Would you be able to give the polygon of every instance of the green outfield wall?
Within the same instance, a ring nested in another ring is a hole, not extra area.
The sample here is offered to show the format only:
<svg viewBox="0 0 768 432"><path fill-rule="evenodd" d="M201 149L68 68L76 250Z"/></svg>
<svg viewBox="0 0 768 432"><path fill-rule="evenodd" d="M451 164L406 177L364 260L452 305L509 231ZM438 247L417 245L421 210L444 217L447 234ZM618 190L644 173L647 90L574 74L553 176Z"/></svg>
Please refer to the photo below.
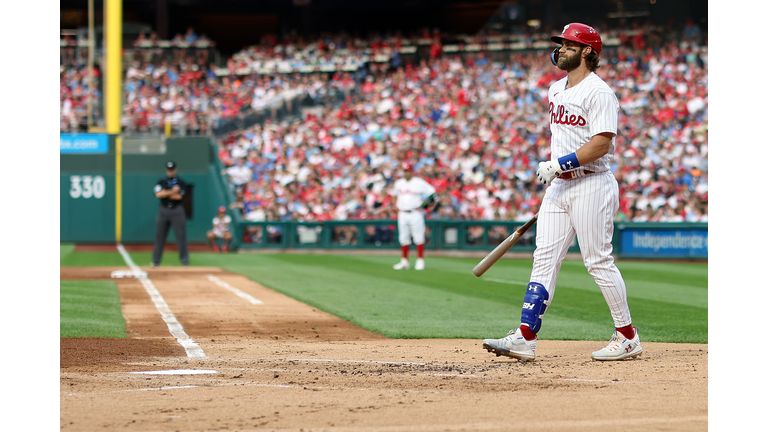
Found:
<svg viewBox="0 0 768 432"><path fill-rule="evenodd" d="M240 249L399 249L397 220L367 220L310 222L276 221L250 222L236 217L235 235ZM677 223L617 222L614 225L613 254L623 258L703 260L708 260L708 223L702 222ZM426 220L426 249L431 250L490 251L527 221L510 221ZM535 251L536 223L518 241L512 248L510 252L531 252ZM568 253L580 253L577 236L570 246Z"/></svg>
<svg viewBox="0 0 768 432"><path fill-rule="evenodd" d="M225 204L225 197L221 190L221 179L214 170L212 139L205 137L166 139L164 143L164 152L148 154L136 153L122 155L122 175L120 229L122 243L150 243L154 240L155 222L159 201L154 195L153 188L160 179L165 177L164 163L168 160L174 160L179 166L179 176L189 184L190 190L184 204L188 215L187 234L189 242L204 242L217 206ZM103 148L101 153L60 153L60 241L80 243L115 243L117 238L117 168L116 136L109 136L108 148ZM171 230L168 241L175 242L175 236Z"/></svg>

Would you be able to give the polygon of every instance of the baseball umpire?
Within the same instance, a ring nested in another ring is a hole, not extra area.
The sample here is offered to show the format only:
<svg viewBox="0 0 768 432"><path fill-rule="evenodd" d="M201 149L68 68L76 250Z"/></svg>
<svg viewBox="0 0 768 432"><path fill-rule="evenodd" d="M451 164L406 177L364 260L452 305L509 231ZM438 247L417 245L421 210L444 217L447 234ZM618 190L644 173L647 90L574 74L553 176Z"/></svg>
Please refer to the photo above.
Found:
<svg viewBox="0 0 768 432"><path fill-rule="evenodd" d="M185 266L189 266L189 257L186 236L186 217L182 202L187 186L185 182L177 176L178 167L174 161L169 161L165 164L167 177L160 180L154 188L154 195L161 200L156 220L156 234L152 259L150 266L155 267L160 265L166 240L170 227L172 227L176 237L180 261Z"/></svg>

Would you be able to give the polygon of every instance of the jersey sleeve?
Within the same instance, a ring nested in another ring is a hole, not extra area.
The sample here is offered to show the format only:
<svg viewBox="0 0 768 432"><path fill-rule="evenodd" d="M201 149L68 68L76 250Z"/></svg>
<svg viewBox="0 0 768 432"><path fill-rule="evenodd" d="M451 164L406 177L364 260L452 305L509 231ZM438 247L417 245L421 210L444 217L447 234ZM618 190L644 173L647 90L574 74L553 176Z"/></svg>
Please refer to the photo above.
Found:
<svg viewBox="0 0 768 432"><path fill-rule="evenodd" d="M425 180L422 179L423 186L424 192L423 192L425 197L430 195L436 192L436 191L435 187Z"/></svg>
<svg viewBox="0 0 768 432"><path fill-rule="evenodd" d="M606 91L599 91L593 96L588 112L588 120L590 127L590 135L594 136L601 133L608 132L616 134L618 130L618 115L619 107L617 98L612 92Z"/></svg>

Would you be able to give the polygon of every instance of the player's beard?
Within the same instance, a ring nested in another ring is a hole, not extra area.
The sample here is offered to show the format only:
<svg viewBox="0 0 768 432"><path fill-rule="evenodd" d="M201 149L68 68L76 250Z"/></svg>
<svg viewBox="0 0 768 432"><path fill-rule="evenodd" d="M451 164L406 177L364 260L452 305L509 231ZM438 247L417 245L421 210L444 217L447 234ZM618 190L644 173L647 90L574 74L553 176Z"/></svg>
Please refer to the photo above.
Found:
<svg viewBox="0 0 768 432"><path fill-rule="evenodd" d="M558 59L558 68L565 71L569 72L579 67L581 63L581 56L583 48L581 47L572 55L561 55Z"/></svg>

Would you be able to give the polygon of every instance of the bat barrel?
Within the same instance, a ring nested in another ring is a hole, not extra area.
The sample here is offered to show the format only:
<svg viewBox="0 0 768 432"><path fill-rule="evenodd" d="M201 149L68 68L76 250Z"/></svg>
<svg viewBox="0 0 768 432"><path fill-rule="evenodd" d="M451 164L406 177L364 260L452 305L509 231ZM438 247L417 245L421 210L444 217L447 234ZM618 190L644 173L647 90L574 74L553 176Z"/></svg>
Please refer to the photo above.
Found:
<svg viewBox="0 0 768 432"><path fill-rule="evenodd" d="M487 255L474 267L472 271L475 276L480 277L506 253L517 241L537 220L538 214L537 214L503 241Z"/></svg>

